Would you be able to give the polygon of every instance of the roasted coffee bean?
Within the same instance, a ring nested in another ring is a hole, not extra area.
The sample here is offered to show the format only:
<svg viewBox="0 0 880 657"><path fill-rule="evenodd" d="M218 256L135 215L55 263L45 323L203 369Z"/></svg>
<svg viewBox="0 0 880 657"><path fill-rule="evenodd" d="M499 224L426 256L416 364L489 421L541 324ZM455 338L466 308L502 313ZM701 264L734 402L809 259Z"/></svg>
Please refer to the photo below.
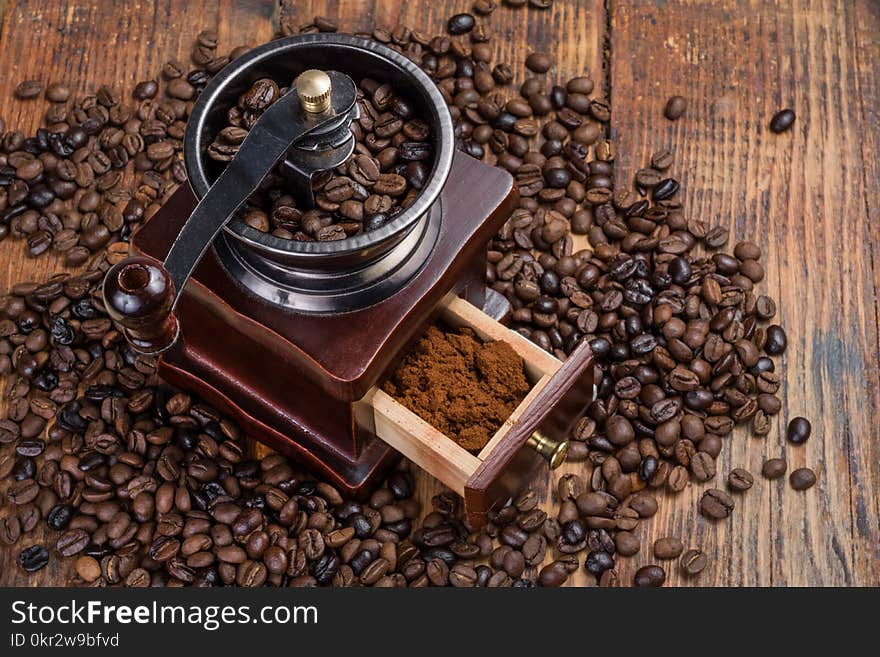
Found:
<svg viewBox="0 0 880 657"><path fill-rule="evenodd" d="M655 557L662 560L675 559L681 555L683 550L683 545L680 539L673 537L665 537L656 540L653 545L653 552Z"/></svg>
<svg viewBox="0 0 880 657"><path fill-rule="evenodd" d="M715 461L707 452L699 451L693 455L690 460L690 468L695 478L699 481L704 482L714 478L716 472Z"/></svg>
<svg viewBox="0 0 880 657"><path fill-rule="evenodd" d="M783 476L787 469L787 464L784 458L775 458L765 461L762 467L762 475L768 479L777 479Z"/></svg>
<svg viewBox="0 0 880 657"><path fill-rule="evenodd" d="M17 556L16 561L22 569L29 573L38 571L46 566L49 561L49 552L45 547L38 545L33 545L22 550Z"/></svg>
<svg viewBox="0 0 880 657"><path fill-rule="evenodd" d="M25 80L18 84L15 89L15 96L20 99L29 99L37 97L42 92L42 83L38 80Z"/></svg>
<svg viewBox="0 0 880 657"><path fill-rule="evenodd" d="M782 327L775 325L769 325L766 330L766 339L764 347L765 352L770 355L778 355L783 354L787 346L787 337Z"/></svg>
<svg viewBox="0 0 880 657"><path fill-rule="evenodd" d="M814 471L808 468L798 468L790 474L789 479L791 487L795 490L805 490L812 487L816 483L817 479Z"/></svg>
<svg viewBox="0 0 880 657"><path fill-rule="evenodd" d="M771 131L778 134L789 130L792 126L796 118L793 110L789 109L783 109L776 113L772 118L770 122L770 127Z"/></svg>
<svg viewBox="0 0 880 657"><path fill-rule="evenodd" d="M66 504L58 504L52 508L47 517L46 522L50 529L57 530L64 530L69 525L74 513L73 507Z"/></svg>
<svg viewBox="0 0 880 657"><path fill-rule="evenodd" d="M543 53L531 53L526 57L525 64L528 69L537 73L546 73L552 65L552 62L549 56Z"/></svg>
<svg viewBox="0 0 880 657"><path fill-rule="evenodd" d="M70 557L80 552L88 545L89 539L88 533L82 529L69 529L59 536L56 543L56 548L61 555L65 557Z"/></svg>
<svg viewBox="0 0 880 657"><path fill-rule="evenodd" d="M452 35L460 35L465 34L474 29L476 23L474 18L471 14L461 13L453 16L448 20L447 27L447 31Z"/></svg>
<svg viewBox="0 0 880 657"><path fill-rule="evenodd" d="M728 485L732 490L743 491L750 489L754 483L754 478L750 472L742 468L735 468L728 474Z"/></svg>
<svg viewBox="0 0 880 657"><path fill-rule="evenodd" d="M682 556L680 562L680 568L683 574L690 577L696 576L705 569L708 564L708 560L705 554L700 549L688 549Z"/></svg>
<svg viewBox="0 0 880 657"><path fill-rule="evenodd" d="M101 567L98 561L93 556L82 556L77 559L75 567L77 574L84 582L89 583L96 581L101 577Z"/></svg>
<svg viewBox="0 0 880 657"><path fill-rule="evenodd" d="M569 573L565 567L557 560L541 568L538 578L539 585L543 587L553 588L562 586L568 578Z"/></svg>
<svg viewBox="0 0 880 657"><path fill-rule="evenodd" d="M676 95L669 98L664 109L664 116L669 120L674 121L681 117L686 112L687 102L684 97Z"/></svg>
<svg viewBox="0 0 880 657"><path fill-rule="evenodd" d="M712 519L720 519L727 518L732 511L735 505L733 500L728 494L721 490L717 489L710 489L703 493L699 504L700 512L704 517Z"/></svg>
<svg viewBox="0 0 880 657"><path fill-rule="evenodd" d="M666 573L659 565L647 565L638 569L634 575L633 586L641 588L654 588L662 586L666 579Z"/></svg>
<svg viewBox="0 0 880 657"><path fill-rule="evenodd" d="M811 434L811 424L806 418L800 417L796 417L789 421L786 434L787 440L793 444L799 445L807 441Z"/></svg>
<svg viewBox="0 0 880 657"><path fill-rule="evenodd" d="M640 549L640 541L635 535L628 531L618 531L614 538L616 552L622 556L628 557L638 553Z"/></svg>

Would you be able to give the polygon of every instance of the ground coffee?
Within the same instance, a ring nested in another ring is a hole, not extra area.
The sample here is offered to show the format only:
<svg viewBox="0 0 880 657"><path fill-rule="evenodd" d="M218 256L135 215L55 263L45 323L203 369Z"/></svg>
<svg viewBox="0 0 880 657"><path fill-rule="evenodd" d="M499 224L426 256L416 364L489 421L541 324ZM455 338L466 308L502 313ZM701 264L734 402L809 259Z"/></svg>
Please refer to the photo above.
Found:
<svg viewBox="0 0 880 657"><path fill-rule="evenodd" d="M461 329L459 333L446 332L432 325L384 385L385 391L469 451L480 451L526 395L531 386L525 376L523 359L506 343L501 341L481 343L470 329Z"/></svg>

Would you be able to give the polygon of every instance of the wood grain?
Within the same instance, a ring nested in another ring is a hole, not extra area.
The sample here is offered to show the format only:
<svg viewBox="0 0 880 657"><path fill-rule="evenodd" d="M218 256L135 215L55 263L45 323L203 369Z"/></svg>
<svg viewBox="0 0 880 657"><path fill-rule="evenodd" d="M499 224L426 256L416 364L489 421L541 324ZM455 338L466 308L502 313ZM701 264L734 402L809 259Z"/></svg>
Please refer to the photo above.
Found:
<svg viewBox="0 0 880 657"><path fill-rule="evenodd" d="M591 69L597 80L607 65L620 176L631 176L657 147L673 147L687 211L759 242L768 254L765 289L777 298L791 345L782 365L786 380L786 409L764 444L738 432L727 441L719 472L740 464L758 472L763 457L785 453L792 468L806 463L821 470L819 486L797 495L783 482L759 482L739 503L730 524L708 524L694 512L700 487L661 501L659 515L639 528L643 551L620 565L621 583L629 583L634 568L648 561L652 539L672 532L709 551L713 564L697 582L704 585L785 584L880 584L880 468L878 340L880 272L880 210L876 194L880 177L880 86L876 62L880 60L880 8L870 0L802 0L774 3L699 0L609 2L610 16L600 0L556 0L552 12L500 9L487 21L498 37L499 58L511 64L522 80L524 56L533 48L551 53L558 65L549 75L561 80ZM9 126L31 130L45 109L43 101L16 102L10 92L24 78L66 79L74 86L125 79L129 87L173 56L186 60L194 35L204 26L219 26L222 47L265 41L285 21L297 26L320 14L338 20L347 31L393 26L398 21L438 34L450 14L470 8L471 1L427 2L412 0L246 0L165 0L128 2L10 0L0 31L0 114ZM53 259L26 260L20 243L0 243L0 289L26 277L43 277L59 268ZM65 581L56 565L27 578L12 564L13 551L1 550L0 582L43 585ZM781 435L788 412L812 418L815 434L806 448L785 448ZM772 136L765 126L774 110L794 106L799 118L792 133ZM691 100L687 116L673 124L662 118L663 103L671 93L681 93ZM428 474L418 474L417 495L426 506L440 487ZM549 502L557 476L537 484L545 500ZM571 583L587 586L592 578L581 569ZM569 463L560 471L583 472L584 467Z"/></svg>
<svg viewBox="0 0 880 657"><path fill-rule="evenodd" d="M39 79L45 84L62 80L78 92L94 91L101 83L116 83L129 93L137 81L158 75L164 62L175 57L186 63L196 35L204 28L218 28L221 43L230 49L241 42L256 45L270 39L275 32L279 9L275 0L205 0L197 2L174 0L134 0L123 3L94 0L90 2L58 0L51 2L9 0L0 33L0 58L3 68L0 78L0 113L9 129L15 128L30 134L40 123L48 103L42 98L22 102L13 97L13 90L20 81L31 78ZM44 279L64 267L50 253L36 260L26 257L23 243L8 239L0 244L0 255L4 264L0 270L0 290L7 290L15 281ZM35 575L28 576L13 562L19 550L29 543L22 539L17 547L0 549L0 584L41 586L64 583L72 569L72 562L53 559L49 566ZM44 536L42 527L30 540L38 541Z"/></svg>
<svg viewBox="0 0 880 657"><path fill-rule="evenodd" d="M374 422L377 435L416 464L420 464L430 475L446 482L451 489L463 496L466 482L480 464L480 460L475 456L461 447L446 435L380 389L373 389L364 400L374 408Z"/></svg>
<svg viewBox="0 0 880 657"><path fill-rule="evenodd" d="M644 545L666 533L689 538L713 555L713 565L702 583L733 585L826 585L877 584L880 579L877 491L880 400L878 382L877 275L877 116L877 4L823 0L801 0L783 3L681 0L617 4L611 17L612 135L624 157L617 162L618 175L629 179L657 148L668 147L676 153L675 172L683 183L684 206L690 215L730 229L731 240L748 238L760 244L765 254L766 279L761 287L778 300L780 322L788 331L789 347L782 361L784 408L765 442L737 430L727 442L719 465L719 478L738 465L759 473L763 458L786 456L790 470L807 465L819 472L819 485L805 494L792 491L785 478L772 483L759 478L751 492L738 498L732 521L713 525L694 513L699 494L706 486L692 486L640 532ZM813 421L813 438L804 448L785 445L784 432L788 417L804 415ZM770 116L783 107L793 107L799 118L790 132L776 136L767 129ZM673 124L662 116L665 100L674 93L690 100L686 116ZM643 548L632 567L650 561Z"/></svg>

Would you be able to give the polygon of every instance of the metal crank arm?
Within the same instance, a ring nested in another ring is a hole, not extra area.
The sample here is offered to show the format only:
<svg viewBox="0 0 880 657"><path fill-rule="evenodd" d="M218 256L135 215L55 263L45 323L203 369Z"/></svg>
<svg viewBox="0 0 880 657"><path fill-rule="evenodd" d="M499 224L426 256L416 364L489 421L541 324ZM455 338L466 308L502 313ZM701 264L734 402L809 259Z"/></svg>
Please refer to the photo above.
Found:
<svg viewBox="0 0 880 657"><path fill-rule="evenodd" d="M173 310L188 279L210 245L223 228L258 188L262 181L298 142L307 142L310 148L326 133L328 139L337 139L342 122L347 132L351 121L346 119L356 114L356 87L350 77L335 71L326 71L332 82L330 109L320 113L306 112L295 88L266 109L250 130L237 153L198 204L172 245L163 264L173 283L174 295ZM337 143L326 144L339 159L344 154ZM331 129L334 123L340 124L335 131ZM337 162L325 168L331 168L342 162ZM312 159L317 155L310 153Z"/></svg>

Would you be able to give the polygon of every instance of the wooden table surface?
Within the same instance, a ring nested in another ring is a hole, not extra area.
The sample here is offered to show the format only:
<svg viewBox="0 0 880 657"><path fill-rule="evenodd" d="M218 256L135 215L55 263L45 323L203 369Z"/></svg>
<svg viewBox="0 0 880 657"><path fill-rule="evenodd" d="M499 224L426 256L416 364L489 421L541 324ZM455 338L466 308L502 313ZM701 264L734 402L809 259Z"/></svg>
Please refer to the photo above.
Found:
<svg viewBox="0 0 880 657"><path fill-rule="evenodd" d="M619 565L621 582L630 583L633 570L650 560L650 542L663 535L675 535L710 554L712 563L697 582L704 585L879 585L880 579L880 373L878 366L880 263L880 5L873 0L631 0L556 0L550 12L498 9L488 22L497 38L497 59L511 63L522 79L524 56L532 49L550 53L558 65L548 74L562 81L589 69L612 106L611 136L618 146L617 174L627 180L661 146L673 149L686 212L711 224L730 227L732 239L750 239L763 246L767 276L762 288L776 298L790 345L782 360L784 408L767 440L755 439L739 429L727 440L719 462L719 477L738 465L759 473L763 459L785 454L791 469L806 465L820 473L818 486L803 494L791 490L786 479L770 482L759 478L728 521L709 524L695 510L703 485L693 485L676 497L662 497L660 513L638 527L643 551ZM269 40L283 20L298 25L318 14L336 19L347 32L403 23L432 34L442 33L448 15L471 8L472 0L132 0L123 3L100 0L0 0L0 113L9 129L33 130L41 119L44 101L16 101L11 92L21 79L63 80L79 91L122 80L129 89L173 56L186 61L195 35L204 27L217 27L222 49ZM26 259L21 242L0 243L0 291L20 279L45 277L61 267L52 257ZM63 584L63 574L54 568L29 578L12 564L13 550L0 551L0 584ZM788 417L804 414L813 421L813 436L805 447L787 447L781 435ZM793 131L772 135L766 126L774 111L790 105L798 115ZM690 99L686 116L673 124L661 116L666 98L679 93ZM440 485L420 472L417 495L427 504ZM584 586L594 579L581 569L573 581ZM553 482L536 482L550 501ZM561 471L584 471L572 463ZM675 571L668 583L683 583Z"/></svg>

